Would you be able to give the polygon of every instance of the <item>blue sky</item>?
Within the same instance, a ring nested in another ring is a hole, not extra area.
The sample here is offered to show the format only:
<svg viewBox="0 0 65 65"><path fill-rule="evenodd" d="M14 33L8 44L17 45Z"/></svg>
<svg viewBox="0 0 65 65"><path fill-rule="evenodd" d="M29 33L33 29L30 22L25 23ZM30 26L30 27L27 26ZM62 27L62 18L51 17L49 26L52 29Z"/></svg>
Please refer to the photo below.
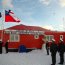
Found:
<svg viewBox="0 0 65 65"><path fill-rule="evenodd" d="M16 25L21 24L33 26L38 26L53 30L57 30L61 31L65 29L64 23L65 21L65 0L0 0L0 11L2 11L4 9L10 9L14 12L16 17L17 17L22 21L19 23L14 23L8 22L10 23L4 23L4 28L6 28ZM0 26L1 28L1 23Z"/></svg>

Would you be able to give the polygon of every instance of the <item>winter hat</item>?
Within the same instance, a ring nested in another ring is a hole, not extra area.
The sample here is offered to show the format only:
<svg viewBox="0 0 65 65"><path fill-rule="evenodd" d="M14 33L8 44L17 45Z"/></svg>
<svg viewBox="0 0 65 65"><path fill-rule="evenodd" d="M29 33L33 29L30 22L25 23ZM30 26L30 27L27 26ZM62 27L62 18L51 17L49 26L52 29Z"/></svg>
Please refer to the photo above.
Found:
<svg viewBox="0 0 65 65"><path fill-rule="evenodd" d="M55 41L55 39L52 39L52 41Z"/></svg>
<svg viewBox="0 0 65 65"><path fill-rule="evenodd" d="M60 41L63 41L63 39L60 39Z"/></svg>

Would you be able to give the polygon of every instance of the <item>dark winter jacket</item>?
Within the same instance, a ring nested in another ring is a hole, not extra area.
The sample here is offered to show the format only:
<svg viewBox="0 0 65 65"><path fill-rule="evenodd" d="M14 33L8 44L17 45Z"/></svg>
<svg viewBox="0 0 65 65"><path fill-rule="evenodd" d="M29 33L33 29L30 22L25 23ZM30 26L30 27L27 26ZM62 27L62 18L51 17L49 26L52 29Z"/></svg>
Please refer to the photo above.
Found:
<svg viewBox="0 0 65 65"><path fill-rule="evenodd" d="M65 46L63 42L61 42L60 44L59 42L58 48L58 52L64 53L65 49Z"/></svg>
<svg viewBox="0 0 65 65"><path fill-rule="evenodd" d="M52 42L50 46L50 51L53 55L54 54L56 53L58 48L57 46L58 45L54 43L56 42Z"/></svg>
<svg viewBox="0 0 65 65"><path fill-rule="evenodd" d="M0 43L0 49L2 46L3 42L1 40Z"/></svg>
<svg viewBox="0 0 65 65"><path fill-rule="evenodd" d="M49 47L49 43L47 41L46 43L46 49L50 48Z"/></svg>
<svg viewBox="0 0 65 65"><path fill-rule="evenodd" d="M5 43L5 48L8 49L8 42Z"/></svg>
<svg viewBox="0 0 65 65"><path fill-rule="evenodd" d="M1 40L0 42L0 53L2 53L2 46L3 42Z"/></svg>

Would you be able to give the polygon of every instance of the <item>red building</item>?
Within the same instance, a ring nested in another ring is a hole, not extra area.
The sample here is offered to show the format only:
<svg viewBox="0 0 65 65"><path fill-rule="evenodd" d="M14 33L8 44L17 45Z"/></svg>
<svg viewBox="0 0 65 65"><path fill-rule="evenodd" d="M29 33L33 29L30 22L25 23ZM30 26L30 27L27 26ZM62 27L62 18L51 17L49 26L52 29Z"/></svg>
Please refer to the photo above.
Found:
<svg viewBox="0 0 65 65"><path fill-rule="evenodd" d="M47 31L49 32L45 32L45 36L47 40L51 43L51 41L54 37L56 43L58 44L59 40L62 39L63 39L64 43L65 41L65 32L57 31Z"/></svg>
<svg viewBox="0 0 65 65"><path fill-rule="evenodd" d="M17 50L18 49L20 45L26 45L24 46L28 49L38 49L36 48L41 49L42 48L42 44L45 42L41 39L45 39L49 41L50 43L53 38L56 40L57 44L61 37L64 41L65 37L65 32L63 32L51 31L40 27L34 26L28 26L20 24L21 25L18 25L5 29L3 35L2 35L2 31L0 31L0 38L1 40L1 36L4 36L2 37L3 39L4 45L6 41L9 40L9 46L8 46L10 50Z"/></svg>

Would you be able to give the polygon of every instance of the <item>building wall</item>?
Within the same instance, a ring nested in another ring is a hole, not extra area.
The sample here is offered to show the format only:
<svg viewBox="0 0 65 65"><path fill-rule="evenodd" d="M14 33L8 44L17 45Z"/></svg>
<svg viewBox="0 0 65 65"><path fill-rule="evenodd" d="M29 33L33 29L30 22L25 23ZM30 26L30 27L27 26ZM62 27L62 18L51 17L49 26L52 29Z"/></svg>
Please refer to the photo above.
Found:
<svg viewBox="0 0 65 65"><path fill-rule="evenodd" d="M42 38L44 38L44 35L40 35L38 39L35 39L34 35L24 34L22 34L18 37L20 37L19 40L19 42L10 42L12 41L9 42L9 46L7 47L12 48L17 48L21 45L25 45L27 49L28 48L42 48L42 44L43 44ZM3 42L4 42L3 46L4 46L6 41L9 40L10 40L10 35L11 34L4 34L3 37Z"/></svg>
<svg viewBox="0 0 65 65"><path fill-rule="evenodd" d="M40 35L38 39L35 39L34 35L26 34L20 34L20 38L19 42L11 42L10 40L9 45L8 47L11 48L17 48L21 45L25 45L27 49L28 48L42 48L42 44L44 43L42 39L44 39L44 36L47 35L53 35L55 40L56 40L57 45L60 39L60 35L63 35L63 39L65 43L65 32L63 33L64 32L59 33L61 32L45 32L44 34L46 35ZM6 41L10 39L10 34L8 34L4 33L3 38L3 42L4 42L3 46L4 46ZM1 32L0 34L0 40L1 38ZM50 43L51 43L51 42L50 41Z"/></svg>
<svg viewBox="0 0 65 65"><path fill-rule="evenodd" d="M63 40L65 44L65 33L63 33L64 37L63 35Z"/></svg>
<svg viewBox="0 0 65 65"><path fill-rule="evenodd" d="M21 44L23 44L28 48L41 48L41 47L43 43L42 39L43 37L41 34L38 39L35 39L34 35L21 35L20 37L21 41L20 39Z"/></svg>
<svg viewBox="0 0 65 65"><path fill-rule="evenodd" d="M63 35L63 41L65 41L64 38L65 40L65 33L61 32L45 32L45 35L53 35L56 42L56 44L58 44L60 39L60 35ZM50 41L50 43L51 43L51 42Z"/></svg>

